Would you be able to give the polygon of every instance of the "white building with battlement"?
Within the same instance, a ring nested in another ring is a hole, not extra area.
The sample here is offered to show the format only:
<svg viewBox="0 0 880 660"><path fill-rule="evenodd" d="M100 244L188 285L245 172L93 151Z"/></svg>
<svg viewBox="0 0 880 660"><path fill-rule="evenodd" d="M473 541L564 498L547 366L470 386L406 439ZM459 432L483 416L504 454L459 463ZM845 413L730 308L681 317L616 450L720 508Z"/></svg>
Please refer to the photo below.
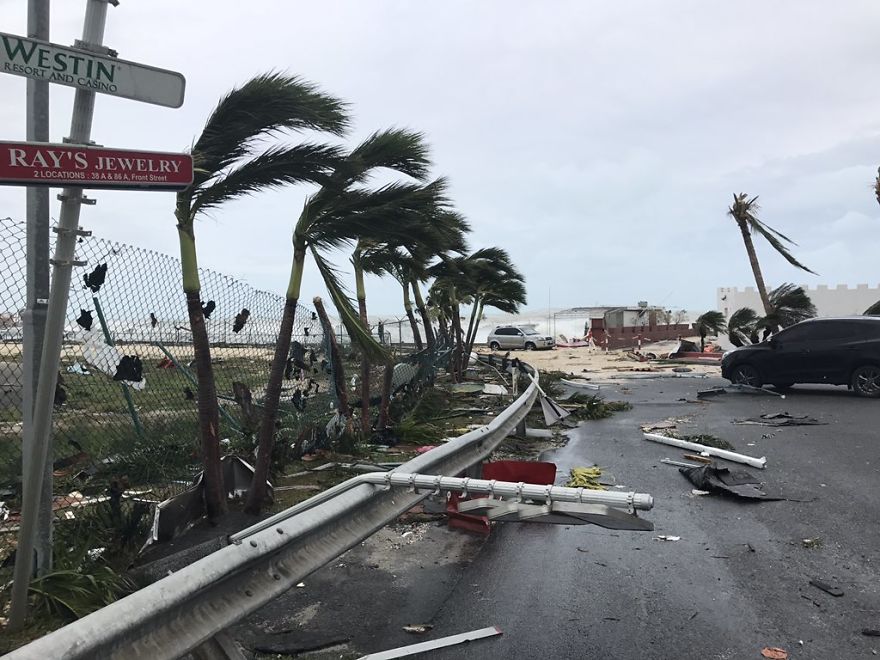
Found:
<svg viewBox="0 0 880 660"><path fill-rule="evenodd" d="M820 285L813 287L802 285L816 307L819 317L861 315L872 305L880 300L880 286L870 286L866 284L859 284L854 287L842 284L837 286ZM755 287L736 288L732 287L717 288L717 309L728 317L737 310L743 307L750 307L760 314L763 313L760 297ZM774 288L768 285L768 290Z"/></svg>

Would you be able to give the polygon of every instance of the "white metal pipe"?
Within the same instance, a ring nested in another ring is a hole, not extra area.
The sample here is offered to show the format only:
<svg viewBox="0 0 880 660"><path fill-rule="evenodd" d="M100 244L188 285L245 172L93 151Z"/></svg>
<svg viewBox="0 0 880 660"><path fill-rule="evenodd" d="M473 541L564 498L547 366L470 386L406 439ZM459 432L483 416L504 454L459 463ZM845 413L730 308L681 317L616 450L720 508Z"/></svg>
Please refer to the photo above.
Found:
<svg viewBox="0 0 880 660"><path fill-rule="evenodd" d="M643 433L645 439L664 444L703 453L730 461L746 464L759 469L764 469L766 464L766 457L756 458L734 452L716 448L704 445L657 434L649 433Z"/></svg>
<svg viewBox="0 0 880 660"><path fill-rule="evenodd" d="M653 508L653 497L648 494L632 492L613 492L581 488L491 480L396 472L380 472L362 475L361 478L368 483L390 487L406 487L414 489L439 491L450 491L471 494L486 494L492 497L541 500L547 502L553 501L582 503L603 504L613 507L642 510L649 510Z"/></svg>

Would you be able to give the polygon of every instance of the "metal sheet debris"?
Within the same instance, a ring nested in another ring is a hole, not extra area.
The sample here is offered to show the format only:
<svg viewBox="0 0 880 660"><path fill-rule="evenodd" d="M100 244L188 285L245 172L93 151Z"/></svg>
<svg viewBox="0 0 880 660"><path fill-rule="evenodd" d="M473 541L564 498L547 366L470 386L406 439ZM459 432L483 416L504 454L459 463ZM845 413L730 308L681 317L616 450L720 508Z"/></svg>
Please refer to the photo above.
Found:
<svg viewBox="0 0 880 660"><path fill-rule="evenodd" d="M494 626L428 641L363 656L359 660L390 660L426 652L432 650L497 636L503 634L499 628Z"/></svg>

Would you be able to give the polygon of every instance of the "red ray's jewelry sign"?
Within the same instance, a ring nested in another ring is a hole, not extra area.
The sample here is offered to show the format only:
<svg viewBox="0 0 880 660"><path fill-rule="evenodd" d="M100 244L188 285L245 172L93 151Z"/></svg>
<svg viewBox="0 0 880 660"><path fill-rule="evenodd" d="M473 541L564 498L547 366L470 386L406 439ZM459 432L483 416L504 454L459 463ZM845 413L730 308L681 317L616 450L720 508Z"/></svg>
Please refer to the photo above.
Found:
<svg viewBox="0 0 880 660"><path fill-rule="evenodd" d="M189 186L193 179L192 157L187 154L121 150L93 147L21 142L0 142L0 185L12 185L122 189L180 190Z"/></svg>

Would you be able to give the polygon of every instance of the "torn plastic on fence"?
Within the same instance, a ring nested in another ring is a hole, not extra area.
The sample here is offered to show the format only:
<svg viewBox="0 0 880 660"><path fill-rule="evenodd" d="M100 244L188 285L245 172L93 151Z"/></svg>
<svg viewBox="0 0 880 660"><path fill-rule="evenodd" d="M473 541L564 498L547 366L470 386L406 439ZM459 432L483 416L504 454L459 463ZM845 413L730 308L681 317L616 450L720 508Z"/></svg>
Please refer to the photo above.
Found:
<svg viewBox="0 0 880 660"><path fill-rule="evenodd" d="M124 355L118 348L108 345L98 333L91 333L82 346L82 354L85 361L109 376L113 379L117 374L118 368ZM123 383L136 390L143 390L146 386L146 379L141 375L141 380L137 381L122 380Z"/></svg>
<svg viewBox="0 0 880 660"><path fill-rule="evenodd" d="M731 470L727 468L713 465L707 465L699 467L680 467L679 471L695 486L700 490L725 493L748 499L772 501L780 500L785 498L770 495L760 488L763 484L760 480L744 470Z"/></svg>

